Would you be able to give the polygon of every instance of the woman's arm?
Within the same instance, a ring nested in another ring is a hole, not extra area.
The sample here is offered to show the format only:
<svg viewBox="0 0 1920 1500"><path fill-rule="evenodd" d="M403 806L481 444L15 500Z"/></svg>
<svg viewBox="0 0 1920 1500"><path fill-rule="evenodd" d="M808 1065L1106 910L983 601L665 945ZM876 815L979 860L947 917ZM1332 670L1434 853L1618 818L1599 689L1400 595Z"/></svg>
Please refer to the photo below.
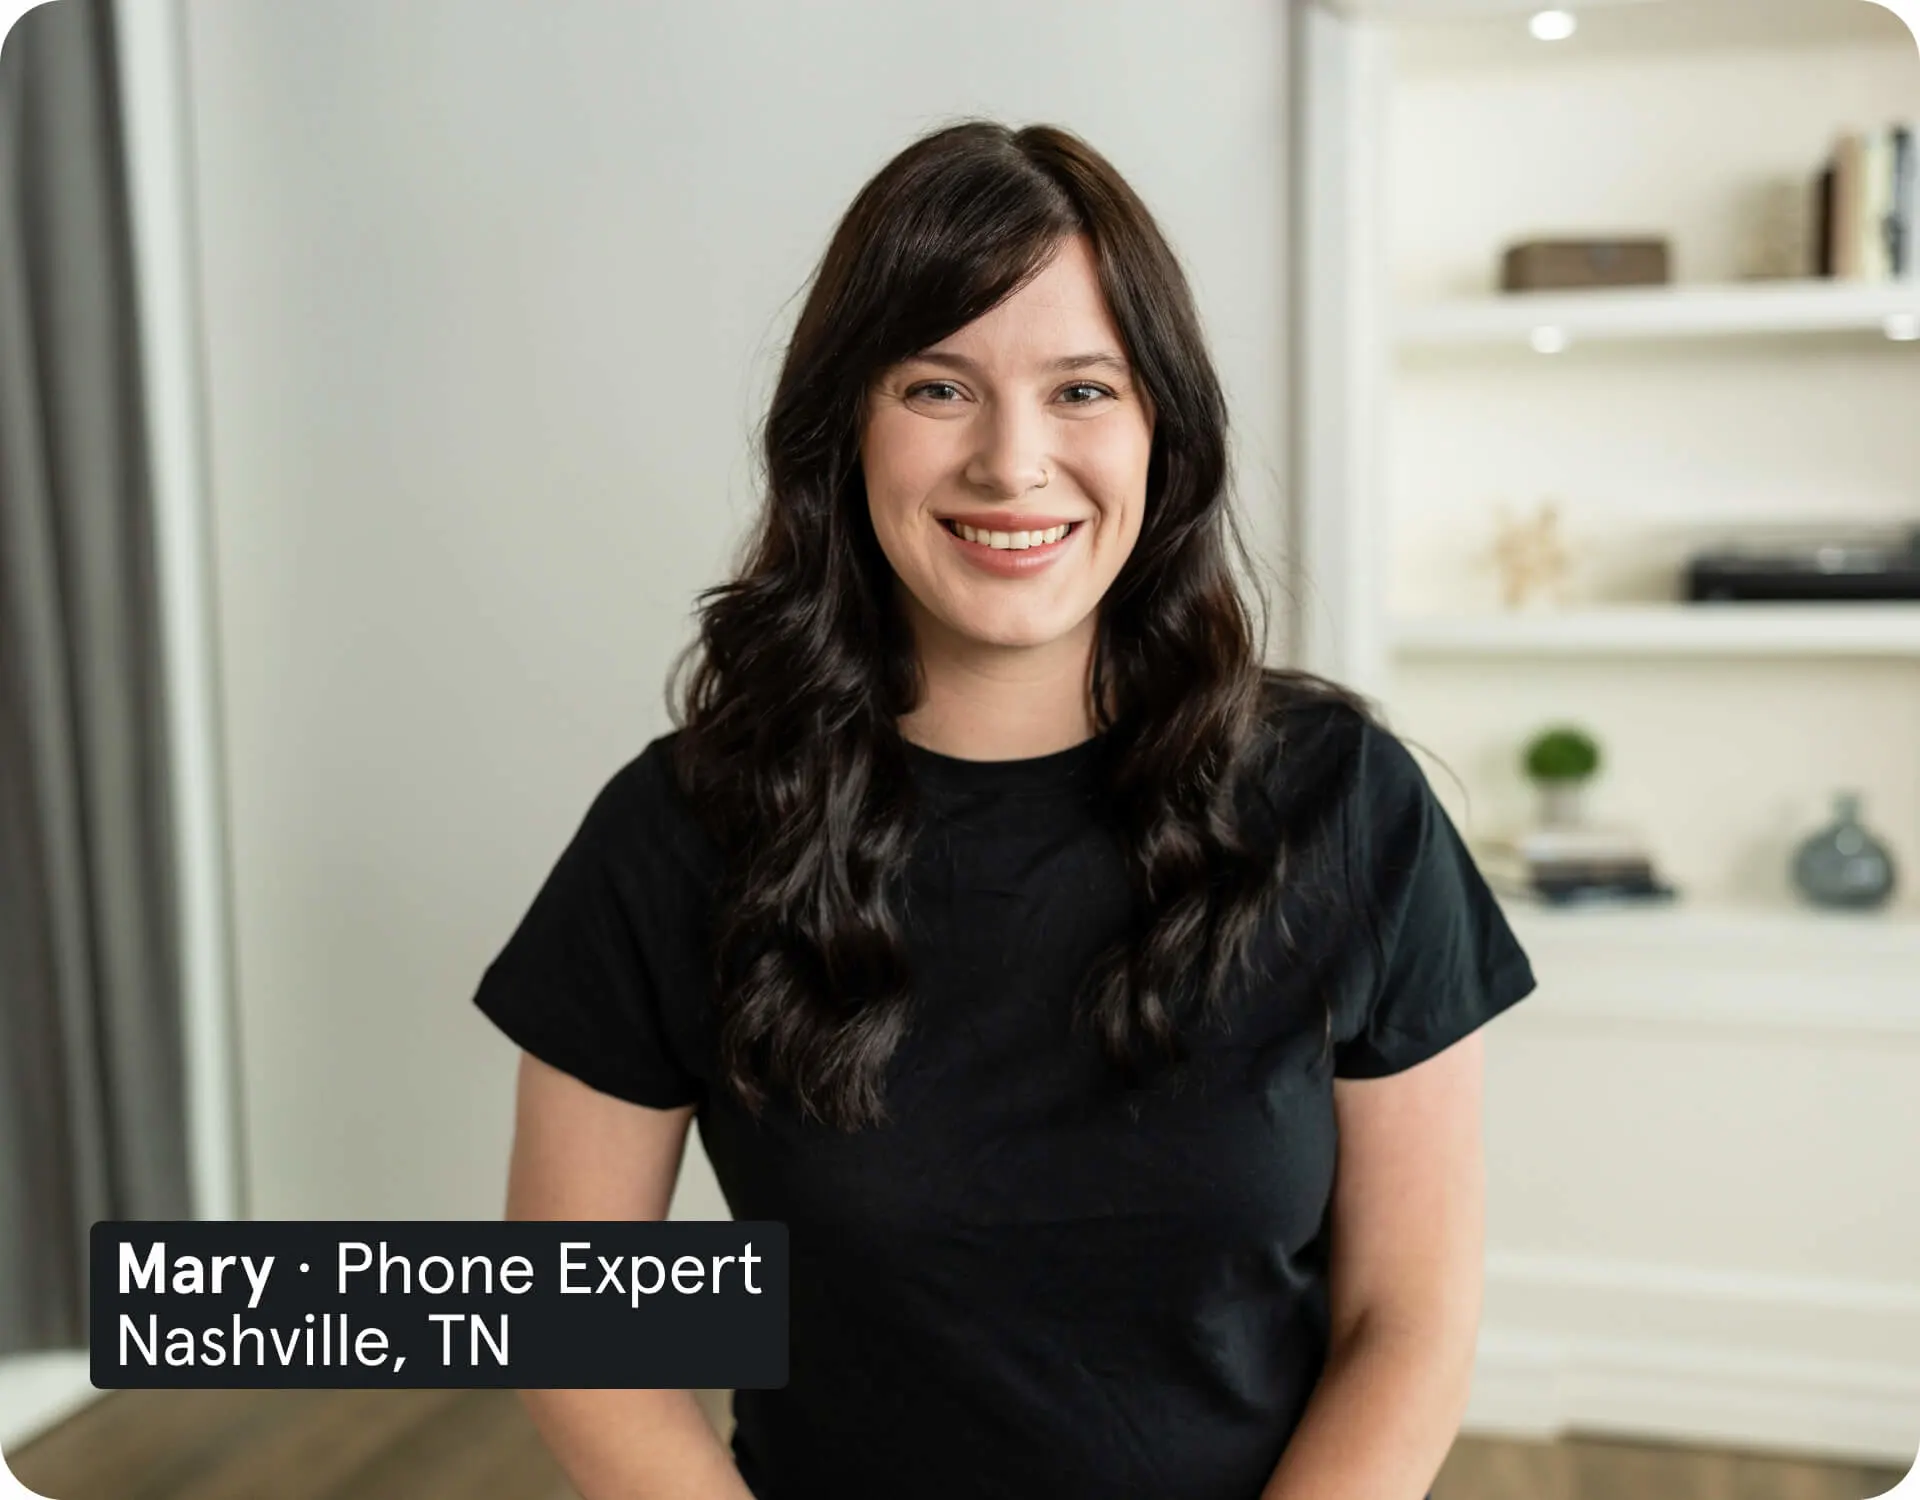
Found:
<svg viewBox="0 0 1920 1500"><path fill-rule="evenodd" d="M666 1217L693 1108L651 1109L609 1097L523 1052L520 1068L506 1216L510 1220L658 1220ZM753 1500L737 1469L690 1393L684 1390L522 1390L521 1399L583 1500Z"/></svg>
<svg viewBox="0 0 1920 1500"><path fill-rule="evenodd" d="M1387 1078L1336 1080L1334 1090L1340 1144L1331 1212L1331 1344L1327 1367L1261 1500L1421 1500L1451 1448L1467 1404L1481 1307L1486 1173L1481 1133L1482 1037L1477 1031L1427 1061Z"/></svg>

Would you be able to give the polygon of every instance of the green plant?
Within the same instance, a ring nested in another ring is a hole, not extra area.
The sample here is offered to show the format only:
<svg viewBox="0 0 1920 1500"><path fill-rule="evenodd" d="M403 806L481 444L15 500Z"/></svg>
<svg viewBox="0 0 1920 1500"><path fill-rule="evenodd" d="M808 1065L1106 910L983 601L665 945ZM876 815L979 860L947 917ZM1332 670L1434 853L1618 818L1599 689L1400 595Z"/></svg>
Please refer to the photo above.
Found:
<svg viewBox="0 0 1920 1500"><path fill-rule="evenodd" d="M1529 778L1537 782L1564 783L1585 781L1598 770L1601 759L1598 744L1591 735L1574 726L1555 726L1540 733L1529 742L1523 756L1524 769Z"/></svg>

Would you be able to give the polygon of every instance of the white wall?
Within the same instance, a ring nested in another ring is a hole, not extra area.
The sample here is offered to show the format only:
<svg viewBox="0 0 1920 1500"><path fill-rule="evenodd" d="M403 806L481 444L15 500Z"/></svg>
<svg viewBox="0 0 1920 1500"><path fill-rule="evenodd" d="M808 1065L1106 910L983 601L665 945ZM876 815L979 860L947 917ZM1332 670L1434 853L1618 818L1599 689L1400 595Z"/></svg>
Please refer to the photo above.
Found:
<svg viewBox="0 0 1920 1500"><path fill-rule="evenodd" d="M1189 266L1235 408L1243 493L1269 556L1280 533L1284 161L1283 6L1266 0L1091 5L1002 0L962 7L868 3L641 5L628 0L187 1L202 249L250 1203L257 1216L489 1216L500 1209L513 1053L468 1004L472 988L606 776L667 725L660 690L697 587L717 579L753 499L750 440L802 282L855 189L910 137L958 112L1065 123L1109 155L1155 209ZM722 1213L703 1160L693 1160L677 1212Z"/></svg>

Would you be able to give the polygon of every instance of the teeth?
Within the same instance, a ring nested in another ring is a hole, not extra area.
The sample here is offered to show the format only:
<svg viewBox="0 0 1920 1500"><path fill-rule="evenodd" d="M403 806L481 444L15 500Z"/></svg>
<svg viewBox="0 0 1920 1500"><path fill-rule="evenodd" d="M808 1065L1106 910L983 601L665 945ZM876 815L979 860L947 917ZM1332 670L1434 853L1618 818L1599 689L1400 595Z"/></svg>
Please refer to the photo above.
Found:
<svg viewBox="0 0 1920 1500"><path fill-rule="evenodd" d="M1000 550L1023 550L1031 547L1050 544L1063 538L1071 527L1067 524L1036 531L986 531L955 522L953 527L963 539Z"/></svg>

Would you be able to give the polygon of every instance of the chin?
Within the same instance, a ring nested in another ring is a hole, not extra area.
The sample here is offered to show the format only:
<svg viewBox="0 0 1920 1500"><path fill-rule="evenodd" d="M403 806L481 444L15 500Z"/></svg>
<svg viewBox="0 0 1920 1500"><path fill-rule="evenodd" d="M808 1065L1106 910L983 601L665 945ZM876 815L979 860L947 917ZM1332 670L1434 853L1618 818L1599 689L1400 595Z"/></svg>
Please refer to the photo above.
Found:
<svg viewBox="0 0 1920 1500"><path fill-rule="evenodd" d="M1067 629L1048 622L1012 621L971 620L956 622L955 629L966 641L980 646L1001 649L1034 649L1052 645L1070 633Z"/></svg>

